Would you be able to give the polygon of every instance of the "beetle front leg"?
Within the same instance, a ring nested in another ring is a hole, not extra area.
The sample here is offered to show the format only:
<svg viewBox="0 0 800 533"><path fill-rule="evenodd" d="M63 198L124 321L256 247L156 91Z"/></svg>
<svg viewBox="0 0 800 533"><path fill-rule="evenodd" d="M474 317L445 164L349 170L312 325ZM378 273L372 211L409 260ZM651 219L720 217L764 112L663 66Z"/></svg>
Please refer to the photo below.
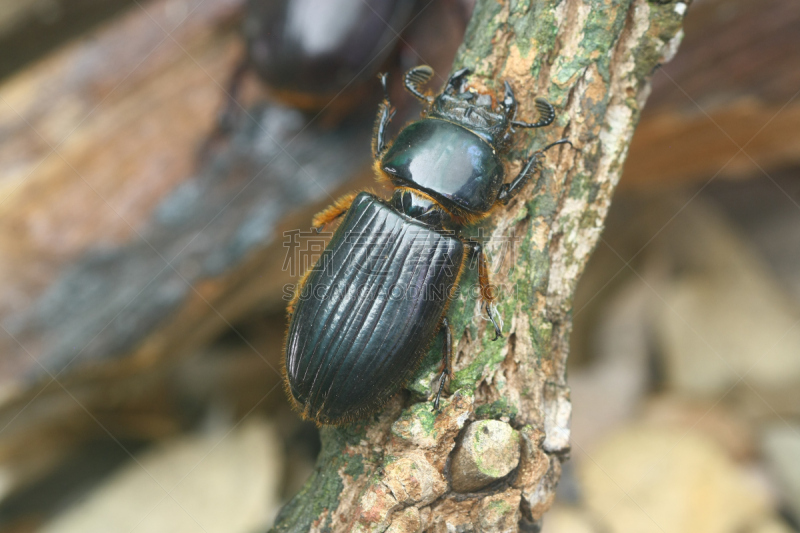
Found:
<svg viewBox="0 0 800 533"><path fill-rule="evenodd" d="M447 378L452 376L451 357L452 359L452 336L448 320L445 316L442 320L442 325L441 329L444 334L443 347L443 352L441 373L439 381L439 385L434 402L434 410L439 411L440 398L444 388Z"/></svg>
<svg viewBox="0 0 800 533"><path fill-rule="evenodd" d="M533 171L537 169L540 159L546 151L555 146L563 144L568 144L572 147L572 143L567 139L561 139L533 153L524 166L522 170L510 184L503 184L498 195L498 201L504 205L508 204L510 200L518 194L527 183Z"/></svg>
<svg viewBox="0 0 800 533"><path fill-rule="evenodd" d="M326 225L334 221L345 213L350 207L353 201L360 192L354 192L343 196L336 200L328 207L313 217L312 222L312 226L318 233Z"/></svg>
<svg viewBox="0 0 800 533"><path fill-rule="evenodd" d="M383 90L384 98L379 107L378 119L375 126L375 132L373 140L373 152L376 159L380 158L386 148L386 128L394 116L396 111L391 106L389 99L387 84L387 74L382 72L379 76Z"/></svg>
<svg viewBox="0 0 800 533"><path fill-rule="evenodd" d="M488 262L480 244L474 241L470 241L473 253L477 254L478 266L478 273L481 295L487 315L495 330L495 336L493 340L497 340L503 338L502 329L496 320L495 316L496 312L494 303L496 299L496 295L490 281Z"/></svg>

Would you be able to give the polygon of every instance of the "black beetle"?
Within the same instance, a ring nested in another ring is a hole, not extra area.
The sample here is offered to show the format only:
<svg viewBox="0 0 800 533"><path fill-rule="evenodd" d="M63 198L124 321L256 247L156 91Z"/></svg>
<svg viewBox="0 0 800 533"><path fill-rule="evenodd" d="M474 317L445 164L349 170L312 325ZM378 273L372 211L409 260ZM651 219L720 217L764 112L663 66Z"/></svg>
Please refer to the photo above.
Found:
<svg viewBox="0 0 800 533"><path fill-rule="evenodd" d="M243 27L246 45L246 62L242 68L252 68L271 89L275 96L300 108L320 108L349 85L357 85L373 77L389 55L412 14L416 0L248 0Z"/></svg>
<svg viewBox="0 0 800 533"><path fill-rule="evenodd" d="M232 130L241 110L238 99L246 74L251 71L256 72L274 98L291 107L304 111L319 111L331 107L327 113L334 121L344 115L367 93L364 81L372 78L384 64L413 14L417 0L248 0L245 6L243 26L245 53L231 75L226 89L227 101L219 113L216 124L200 149L200 154L206 154L211 144Z"/></svg>
<svg viewBox="0 0 800 533"><path fill-rule="evenodd" d="M512 127L535 128L550 125L556 116L553 107L544 99L535 100L540 120L534 124L515 121L517 103L509 83L499 107L493 110L491 97L464 90L468 69L457 70L437 97L425 95L419 88L433 76L432 68L420 65L405 75L405 88L428 105L422 119L405 127L387 148L384 134L393 114L387 95L380 106L373 147L379 177L389 179L395 191L388 202L366 192L345 196L313 219L313 226L318 229L346 214L317 265L303 277L289 306L289 322L285 351L285 373L288 392L301 416L321 424L338 424L361 418L383 405L411 377L439 329L444 333L442 370L434 406L437 410L446 377L450 375L451 334L445 314L470 251L478 255L479 282L486 311L495 328L495 340L502 335L494 316L494 294L489 282L487 261L479 244L462 238L459 230L487 215L496 204L507 204L528 181L545 149L568 142L564 138L532 154L515 180L505 184L502 162L498 154L509 145ZM386 75L381 76L385 91Z"/></svg>

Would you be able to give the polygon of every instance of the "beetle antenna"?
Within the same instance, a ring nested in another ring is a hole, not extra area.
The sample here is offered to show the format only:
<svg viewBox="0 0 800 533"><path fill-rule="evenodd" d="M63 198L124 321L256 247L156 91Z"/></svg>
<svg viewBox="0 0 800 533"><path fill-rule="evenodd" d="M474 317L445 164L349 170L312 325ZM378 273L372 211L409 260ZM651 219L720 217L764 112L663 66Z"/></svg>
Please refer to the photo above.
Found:
<svg viewBox="0 0 800 533"><path fill-rule="evenodd" d="M550 125L555 120L555 111L552 105L548 101L543 98L536 98L535 102L535 106L537 110L539 119L536 123L529 123L511 120L512 125L524 128L537 128Z"/></svg>
<svg viewBox="0 0 800 533"><path fill-rule="evenodd" d="M434 76L434 71L429 65L420 65L409 70L405 75L404 80L405 88L418 99L424 102L431 103L433 102L434 98L421 92L420 87L428 82Z"/></svg>

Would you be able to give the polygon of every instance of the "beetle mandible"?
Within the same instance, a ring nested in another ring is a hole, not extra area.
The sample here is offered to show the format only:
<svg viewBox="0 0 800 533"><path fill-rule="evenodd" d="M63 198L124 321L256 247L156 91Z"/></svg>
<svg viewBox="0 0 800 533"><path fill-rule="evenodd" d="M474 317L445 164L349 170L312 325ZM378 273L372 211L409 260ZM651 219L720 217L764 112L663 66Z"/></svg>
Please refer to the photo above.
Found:
<svg viewBox="0 0 800 533"><path fill-rule="evenodd" d="M386 129L394 114L386 92L386 75L381 76L385 97L379 108L373 147L379 179L388 179L395 190L388 201L366 192L347 195L314 217L312 224L317 230L345 214L318 264L304 275L289 306L289 322L285 350L285 375L288 394L303 417L321 424L339 424L364 417L381 407L411 377L439 330L444 333L442 367L433 408L437 409L446 378L451 375L452 338L445 312L457 286L469 252L477 254L480 294L498 339L503 334L495 318L494 298L486 257L479 243L463 239L460 230L488 215L494 206L507 204L526 185L547 148L570 142L563 138L532 154L512 182L506 183L499 153L508 148L514 127L537 128L552 124L556 111L545 99L536 98L537 123L515 121L517 102L508 81L499 107L492 109L492 97L465 89L468 68L453 73L438 97L427 95L420 88L433 77L433 69L424 65L409 70L404 79L406 89L428 106L421 119L405 127L387 147Z"/></svg>

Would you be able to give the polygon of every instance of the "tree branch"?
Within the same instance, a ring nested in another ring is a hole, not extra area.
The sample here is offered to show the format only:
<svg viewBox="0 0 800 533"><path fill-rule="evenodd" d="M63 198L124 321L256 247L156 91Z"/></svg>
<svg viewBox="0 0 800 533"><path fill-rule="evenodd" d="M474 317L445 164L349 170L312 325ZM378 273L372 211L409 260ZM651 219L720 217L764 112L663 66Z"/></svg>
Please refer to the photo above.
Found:
<svg viewBox="0 0 800 533"><path fill-rule="evenodd" d="M300 493L280 512L274 531L390 531L394 532L462 530L495 531L538 530L536 525L552 502L561 467L569 452L569 419L571 407L565 373L574 287L602 231L603 223L654 69L676 53L686 3L619 0L479 0L453 70L469 65L475 72L468 82L478 90L498 94L505 79L513 85L520 103L519 120L535 120L534 97L545 96L559 111L554 125L531 133L519 132L508 160L507 175L514 175L531 151L561 137L570 138L577 150L562 146L549 152L539 178L505 209L499 209L475 233L484 236L493 267L507 338L495 343L481 316L474 269L465 274L461 293L448 313L455 335L454 378L440 414L433 413L427 399L436 377L440 348L436 344L407 388L412 395L399 395L373 419L342 428L322 429L323 448L316 470ZM518 445L521 454L501 452Z"/></svg>

